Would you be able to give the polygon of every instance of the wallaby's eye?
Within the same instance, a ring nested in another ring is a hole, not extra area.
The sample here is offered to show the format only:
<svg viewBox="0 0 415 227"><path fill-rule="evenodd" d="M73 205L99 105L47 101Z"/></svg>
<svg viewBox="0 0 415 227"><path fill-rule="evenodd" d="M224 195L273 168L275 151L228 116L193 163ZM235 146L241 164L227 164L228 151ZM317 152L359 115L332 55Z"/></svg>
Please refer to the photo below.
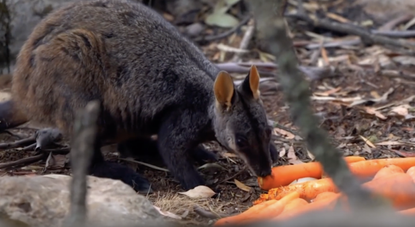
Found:
<svg viewBox="0 0 415 227"><path fill-rule="evenodd" d="M245 137L241 135L236 135L236 143L238 147L242 147L247 146L247 141L246 137Z"/></svg>

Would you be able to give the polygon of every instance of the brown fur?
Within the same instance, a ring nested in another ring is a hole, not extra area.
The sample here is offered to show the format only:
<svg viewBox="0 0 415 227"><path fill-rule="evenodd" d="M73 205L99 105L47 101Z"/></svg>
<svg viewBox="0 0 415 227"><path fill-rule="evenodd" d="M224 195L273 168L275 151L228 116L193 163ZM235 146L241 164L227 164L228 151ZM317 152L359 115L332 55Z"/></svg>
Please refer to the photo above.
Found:
<svg viewBox="0 0 415 227"><path fill-rule="evenodd" d="M100 132L94 159L90 173L99 176L120 179L131 185L139 184L138 189L145 189L149 186L139 175L119 166L108 167L99 150L100 144L105 141L121 142L131 140L141 141L154 134L158 135L157 148L172 174L177 178L186 190L205 183L191 164L190 157L200 143L215 140L230 151L235 151L242 156L257 175L264 176L271 173L271 161L270 152L275 156L275 148L271 145L270 138L271 131L259 95L259 74L254 66L243 83L236 88L229 74L220 71L215 65L208 61L199 49L180 35L176 28L155 12L143 5L124 0L91 0L78 3L72 3L50 14L36 26L19 53L12 83L12 102L0 105L0 116L10 116L6 109L25 114L28 119L41 125L58 127L69 138L72 131L75 113L92 100L100 100L102 112L99 120ZM113 168L109 173L105 171Z"/></svg>

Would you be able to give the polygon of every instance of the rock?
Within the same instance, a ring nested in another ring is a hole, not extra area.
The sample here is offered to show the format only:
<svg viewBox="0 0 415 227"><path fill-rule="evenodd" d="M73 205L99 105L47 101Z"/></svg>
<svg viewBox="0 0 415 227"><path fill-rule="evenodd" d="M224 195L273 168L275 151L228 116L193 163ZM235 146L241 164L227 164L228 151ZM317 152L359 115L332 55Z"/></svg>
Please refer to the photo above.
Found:
<svg viewBox="0 0 415 227"><path fill-rule="evenodd" d="M51 174L40 176L18 176L10 177L8 176L0 178L0 221L19 223L19 226L44 227L54 227L61 226L64 219L69 211L69 199L70 193L69 188L71 177L66 175ZM107 179L88 176L88 182L87 205L89 224L96 226L135 226L159 224L163 226L164 218L144 196L138 194L129 186L117 180Z"/></svg>
<svg viewBox="0 0 415 227"><path fill-rule="evenodd" d="M53 10L66 4L70 2L78 1L80 0L12 0L5 0L7 9L10 19L9 25L10 33L9 49L12 62L17 55L21 47L26 40L29 35L34 27L49 13Z"/></svg>

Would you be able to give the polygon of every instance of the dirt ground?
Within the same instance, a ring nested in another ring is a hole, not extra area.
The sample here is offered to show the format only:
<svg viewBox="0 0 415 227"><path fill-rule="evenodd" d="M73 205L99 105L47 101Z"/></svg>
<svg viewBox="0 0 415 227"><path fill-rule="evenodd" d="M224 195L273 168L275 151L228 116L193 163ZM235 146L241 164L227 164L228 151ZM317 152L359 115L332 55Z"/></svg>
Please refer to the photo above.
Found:
<svg viewBox="0 0 415 227"><path fill-rule="evenodd" d="M338 70L332 77L315 80L310 83L310 90L312 94L312 108L321 121L321 127L327 130L337 148L346 155L360 155L369 159L387 157L406 157L415 156L413 136L415 132L413 117L415 92L413 79L377 73L381 69L397 72L415 72L415 63L408 57L412 62L404 64L396 59L397 54L379 46L340 48L327 49L323 52L318 49L309 49L302 46L296 48L300 60L304 66L317 66L310 56L317 53L318 65L329 64ZM158 160L139 160L163 169L158 169L129 161L120 161L134 168L152 182L155 192L146 196L157 206L182 218L179 222L202 225L211 224L217 217L235 214L246 210L262 192L257 185L256 178L249 173L241 159L232 154L226 154L213 144L208 144L209 149L216 151L220 154L220 162L203 165L200 170L212 189L216 191L216 195L208 199L191 199L177 192L184 192L165 170L165 166ZM278 165L308 161L312 158L302 144L301 137L292 123L288 107L285 103L281 88L276 88L264 93L263 100L270 119L287 128L292 132L275 127L273 138L281 156ZM63 167L65 155L55 155L54 163L45 168L45 159L23 167L0 170L0 175L16 175L58 173L69 174L68 167ZM21 151L14 149L1 149L0 154L0 163L6 163L35 155L33 150ZM233 53L226 53L223 59L219 58L218 42L213 42L202 47L208 57L215 62L227 62L233 57ZM243 36L243 31L220 42L226 45L237 47ZM10 129L13 134L27 137L33 134L33 128ZM256 51L243 57L243 62L260 61L261 57ZM15 142L18 138L3 132L0 136L0 143ZM115 146L109 146L106 150L108 159L117 160ZM300 42L305 36L295 36L294 41ZM237 186L235 180L242 182L243 186ZM269 81L268 87L277 84Z"/></svg>

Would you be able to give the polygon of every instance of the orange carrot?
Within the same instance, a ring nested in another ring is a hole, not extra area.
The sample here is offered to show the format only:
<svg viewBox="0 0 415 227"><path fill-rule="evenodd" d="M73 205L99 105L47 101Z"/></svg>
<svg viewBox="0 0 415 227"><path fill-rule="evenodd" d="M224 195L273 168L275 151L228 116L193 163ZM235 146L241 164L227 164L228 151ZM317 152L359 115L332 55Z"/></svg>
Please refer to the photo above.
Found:
<svg viewBox="0 0 415 227"><path fill-rule="evenodd" d="M269 195L267 194L260 194L259 198L253 202L253 205L257 205L264 202L264 201L268 201L269 199Z"/></svg>
<svg viewBox="0 0 415 227"><path fill-rule="evenodd" d="M317 195L313 200L313 202L323 199L337 195L338 193L327 191L328 192L323 192Z"/></svg>
<svg viewBox="0 0 415 227"><path fill-rule="evenodd" d="M310 203L307 202L307 201L301 198L298 198L291 201L291 202L286 205L280 215L293 209L298 209L296 208L304 206Z"/></svg>
<svg viewBox="0 0 415 227"><path fill-rule="evenodd" d="M319 162L308 162L310 163L305 163L293 165L278 166L272 168L272 174L266 177L259 177L257 178L260 188L264 190L268 190L276 187L285 186L289 184L295 180L305 177L310 177L318 179L322 178L323 172L323 168ZM348 156L344 157L345 161L350 164L356 162L365 161L365 157L355 156Z"/></svg>
<svg viewBox="0 0 415 227"><path fill-rule="evenodd" d="M386 166L391 165L395 165L401 167L404 172L406 171L413 166L415 166L415 157L409 157L405 158L394 158L376 159L361 161L350 163L349 166L352 173L359 177L369 178L374 176L379 170Z"/></svg>
<svg viewBox="0 0 415 227"><path fill-rule="evenodd" d="M275 220L279 220L288 219L298 215L304 213L321 209L331 209L335 206L338 199L342 195L338 194L334 194L334 195L319 200L311 203L309 203L301 207L299 207L290 211L284 212L282 213L278 216L272 219Z"/></svg>
<svg viewBox="0 0 415 227"><path fill-rule="evenodd" d="M406 175L407 173L412 179L415 184L415 166L414 166L410 168L406 171Z"/></svg>
<svg viewBox="0 0 415 227"><path fill-rule="evenodd" d="M406 209L411 208L415 206L415 184L412 179L408 174L404 173L392 173L392 174L375 179L370 181L363 184L363 186L375 193L385 197L391 201L395 208L402 209Z"/></svg>
<svg viewBox="0 0 415 227"><path fill-rule="evenodd" d="M412 208L408 209L399 211L400 214L409 215L415 215L415 208Z"/></svg>
<svg viewBox="0 0 415 227"><path fill-rule="evenodd" d="M294 191L299 192L301 198L308 200L314 199L318 195L323 192L338 192L337 188L334 184L331 178L325 178L321 179L300 183L274 188L268 191L268 199L280 199L290 193Z"/></svg>
<svg viewBox="0 0 415 227"><path fill-rule="evenodd" d="M355 156L351 155L353 156L345 156L344 158L347 163L352 163L361 161L365 161L366 159L364 157L360 156Z"/></svg>
<svg viewBox="0 0 415 227"><path fill-rule="evenodd" d="M215 226L223 225L228 224L238 224L258 220L262 220L266 218L270 218L269 219L282 212L286 204L299 197L299 192L292 192L287 195L279 200L275 200L271 203L261 206L263 204L256 205L252 207L246 211L237 215L232 216L219 219L214 225ZM256 210L252 208L257 207Z"/></svg>
<svg viewBox="0 0 415 227"><path fill-rule="evenodd" d="M245 211L239 214L234 215L222 218L216 221L215 226L226 224L229 222L230 223L237 222L244 216L254 215L261 211L261 210L266 208L272 204L273 204L279 201L276 200L267 200L269 201L264 201L263 203L256 205L255 205L251 207Z"/></svg>
<svg viewBox="0 0 415 227"><path fill-rule="evenodd" d="M390 175L394 173L404 173L403 169L401 167L394 165L387 165L379 170L375 175L372 180L376 180L376 179L384 177Z"/></svg>

